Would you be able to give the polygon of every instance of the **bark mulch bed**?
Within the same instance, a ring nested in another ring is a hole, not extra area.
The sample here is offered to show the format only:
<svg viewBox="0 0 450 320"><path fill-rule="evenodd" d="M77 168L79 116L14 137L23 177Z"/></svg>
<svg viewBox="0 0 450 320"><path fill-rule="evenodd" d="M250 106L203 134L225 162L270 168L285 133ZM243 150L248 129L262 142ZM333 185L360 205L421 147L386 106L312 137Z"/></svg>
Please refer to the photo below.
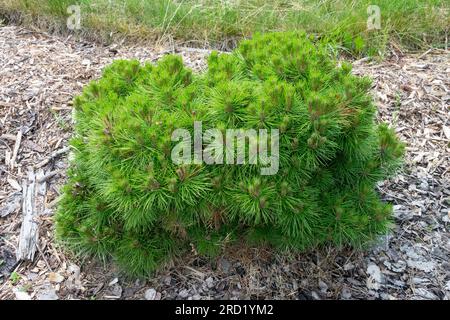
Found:
<svg viewBox="0 0 450 320"><path fill-rule="evenodd" d="M186 64L198 71L204 69L207 51L183 48L161 48L150 46L98 45L11 26L0 26L0 299L241 299L245 298L308 299L450 299L450 116L450 57L448 51L431 50L421 54L407 55L397 51L383 62L376 62L365 59L354 62L354 72L374 78L373 90L379 109L378 118L391 124L407 144L406 164L404 170L396 177L379 185L381 196L395 205L395 226L391 233L380 238L380 242L371 249L364 252L347 249L326 248L293 256L274 252L268 248L230 248L219 259L207 260L192 253L178 259L147 280L130 280L119 273L111 263L105 267L94 261L80 261L72 257L56 244L53 237L53 217L59 193L64 182L67 163L67 142L71 134L71 100L87 82L99 76L101 69L115 59L126 58L155 61L164 54L174 52L182 54ZM35 255L31 262L16 261L20 233L23 222L22 198L27 188L27 176L31 169L36 175L38 216L32 221L39 228Z"/></svg>

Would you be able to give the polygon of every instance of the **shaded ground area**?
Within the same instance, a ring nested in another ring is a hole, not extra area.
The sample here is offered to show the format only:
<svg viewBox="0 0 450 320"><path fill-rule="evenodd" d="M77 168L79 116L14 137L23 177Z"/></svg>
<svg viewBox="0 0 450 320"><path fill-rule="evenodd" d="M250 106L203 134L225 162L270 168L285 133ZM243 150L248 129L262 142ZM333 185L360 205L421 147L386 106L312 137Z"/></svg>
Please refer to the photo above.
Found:
<svg viewBox="0 0 450 320"><path fill-rule="evenodd" d="M327 299L450 299L450 118L450 59L449 52L435 50L415 55L406 55L394 50L391 57L381 63L360 60L355 62L355 73L374 78L374 95L379 107L378 118L391 124L408 146L404 171L395 178L378 185L382 197L395 205L395 226L392 232L380 239L380 243L367 252L358 252L348 249L325 248L307 253L292 255L277 253L267 248L228 248L222 257L208 261L193 252L174 261L149 280L128 280L109 264L106 269L94 261L78 261L60 249L53 239L53 216L60 188L64 184L67 155L64 149L71 134L71 100L88 81L99 76L101 69L115 59L126 58L155 61L164 54L174 52L182 54L186 64L198 71L204 68L207 51L193 49L114 45L105 47L35 32L12 26L0 28L0 299L221 299L226 298ZM22 219L22 183L29 167L41 167L45 172L46 192L43 196L44 208L36 222L39 226L39 238L37 252L33 262L16 262L15 256Z"/></svg>

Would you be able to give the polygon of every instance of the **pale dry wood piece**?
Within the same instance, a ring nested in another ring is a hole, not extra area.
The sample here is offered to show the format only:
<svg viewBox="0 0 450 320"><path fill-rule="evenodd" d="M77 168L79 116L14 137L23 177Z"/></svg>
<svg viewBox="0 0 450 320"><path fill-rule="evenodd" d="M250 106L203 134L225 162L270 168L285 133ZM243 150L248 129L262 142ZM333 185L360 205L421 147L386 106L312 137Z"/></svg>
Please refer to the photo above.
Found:
<svg viewBox="0 0 450 320"><path fill-rule="evenodd" d="M22 188L18 182L14 179L9 177L8 179L7 177L7 182L15 189L18 191L21 191L22 189Z"/></svg>
<svg viewBox="0 0 450 320"><path fill-rule="evenodd" d="M5 152L5 164L8 168L9 166L11 156L11 154L7 149Z"/></svg>
<svg viewBox="0 0 450 320"><path fill-rule="evenodd" d="M69 106L65 106L57 107L59 106L55 106L51 108L53 111L57 111L70 110L73 108Z"/></svg>
<svg viewBox="0 0 450 320"><path fill-rule="evenodd" d="M53 170L55 171L51 171L47 173L41 177L37 178L37 181L40 183L47 182L45 181L60 173L60 171L58 170Z"/></svg>
<svg viewBox="0 0 450 320"><path fill-rule="evenodd" d="M432 51L434 49L432 48L429 49L423 53L417 58L418 60L422 58Z"/></svg>
<svg viewBox="0 0 450 320"><path fill-rule="evenodd" d="M35 202L36 190L36 178L33 170L29 170L28 177L23 184L23 219L20 232L17 252L16 255L17 260L26 260L33 261L36 250L36 246L38 238L38 222L36 221L37 215Z"/></svg>
<svg viewBox="0 0 450 320"><path fill-rule="evenodd" d="M14 147L12 156L9 162L10 168L12 169L15 165L15 161L17 157L18 152L20 145L22 137L22 129L21 127L18 131L16 138L15 145Z"/></svg>
<svg viewBox="0 0 450 320"><path fill-rule="evenodd" d="M0 208L0 218L3 218L14 212L15 210L20 208L20 204L22 199L22 195L21 192L15 192L17 193L11 195L10 200L1 207Z"/></svg>
<svg viewBox="0 0 450 320"><path fill-rule="evenodd" d="M12 134L4 134L0 136L0 139L6 139L14 141L16 141L16 136Z"/></svg>
<svg viewBox="0 0 450 320"><path fill-rule="evenodd" d="M211 49L194 48L188 47L177 47L179 48L175 48L175 52L178 53L185 51L186 52L193 52L208 55L211 53ZM225 53L227 52L222 52L221 50L221 53Z"/></svg>
<svg viewBox="0 0 450 320"><path fill-rule="evenodd" d="M17 260L26 260L33 261L36 250L38 248L39 224L37 220L39 214L45 210L46 195L47 185L44 178L46 173L40 168L35 175L32 170L29 171L28 180L24 182L23 191L23 211L24 215L19 239L19 243L16 255Z"/></svg>
<svg viewBox="0 0 450 320"><path fill-rule="evenodd" d="M36 246L40 254L40 255L44 261L49 271L53 272L53 270L50 265L48 261L45 256L44 250L45 248L44 249L39 246L39 244L36 245Z"/></svg>
<svg viewBox="0 0 450 320"><path fill-rule="evenodd" d="M47 164L54 158L69 151L70 148L67 146L53 152L50 156L39 163L34 167L36 168L40 168L46 165Z"/></svg>
<svg viewBox="0 0 450 320"><path fill-rule="evenodd" d="M46 195L47 188L46 179L53 175L49 175L53 172L50 172L50 174L45 174L44 170L43 169L39 169L37 172L36 176L37 186L37 190L36 195L41 197L45 197ZM44 211L42 209L44 208L37 208L42 210L37 210L40 212ZM38 198L37 200L42 200Z"/></svg>
<svg viewBox="0 0 450 320"><path fill-rule="evenodd" d="M33 150L31 151L36 151L40 153L46 152L44 151L46 150L32 141L28 140L25 140L22 144L29 149Z"/></svg>

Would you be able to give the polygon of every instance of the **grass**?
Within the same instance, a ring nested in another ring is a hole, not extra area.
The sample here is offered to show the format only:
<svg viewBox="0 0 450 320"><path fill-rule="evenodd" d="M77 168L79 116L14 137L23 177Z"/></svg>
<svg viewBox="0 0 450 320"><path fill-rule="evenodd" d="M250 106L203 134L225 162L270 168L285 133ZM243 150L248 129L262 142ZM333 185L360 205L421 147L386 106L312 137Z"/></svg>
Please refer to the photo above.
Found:
<svg viewBox="0 0 450 320"><path fill-rule="evenodd" d="M10 280L12 285L16 285L20 280L21 279L20 275L16 272L12 272L10 276Z"/></svg>
<svg viewBox="0 0 450 320"><path fill-rule="evenodd" d="M287 0L94 0L0 0L0 12L7 16L11 13L20 13L20 21L27 22L46 21L43 24L52 28L65 28L68 5L79 4L81 9L81 23L83 31L102 41L110 41L116 37L123 37L135 40L169 41L173 40L194 46L217 47L224 49L231 49L239 39L249 37L255 32L265 32L303 29L310 33L328 37L339 44L346 50L357 55L383 54L387 43L392 42L407 50L415 50L433 47L443 48L447 46L447 36L450 23L449 14L449 2L445 0L309 0L299 1ZM369 31L366 26L368 17L367 7L373 4L379 5L381 14L381 29Z"/></svg>

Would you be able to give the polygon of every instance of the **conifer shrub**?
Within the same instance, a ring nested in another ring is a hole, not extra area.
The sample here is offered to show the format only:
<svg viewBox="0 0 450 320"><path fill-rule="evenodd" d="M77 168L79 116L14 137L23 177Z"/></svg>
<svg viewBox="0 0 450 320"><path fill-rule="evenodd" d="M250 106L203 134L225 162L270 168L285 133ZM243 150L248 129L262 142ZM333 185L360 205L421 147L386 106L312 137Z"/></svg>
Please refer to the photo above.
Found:
<svg viewBox="0 0 450 320"><path fill-rule="evenodd" d="M56 218L56 237L76 253L106 260L112 258L130 274L142 276L150 273L174 255L193 248L200 254L212 256L220 253L224 246L238 239L244 239L252 245L265 244L285 249L302 250L325 244L363 246L388 229L392 210L391 205L381 202L374 185L392 174L399 166L404 146L386 124L375 124L374 115L376 110L369 92L371 80L352 75L350 63L338 63L322 43L315 43L304 33L274 33L256 36L251 40L243 41L232 54L212 53L208 59L208 70L202 74L195 74L183 65L182 59L175 55L164 56L156 65L120 60L107 67L99 80L91 82L74 101L75 115L75 132L71 143L73 154L64 191ZM202 121L203 130L214 127L222 131L232 128L279 129L279 169L275 175L261 175L260 169L266 165L260 162L237 165L196 163L174 163L170 154L180 141L172 141L172 132L179 127L194 133L194 121Z"/></svg>

